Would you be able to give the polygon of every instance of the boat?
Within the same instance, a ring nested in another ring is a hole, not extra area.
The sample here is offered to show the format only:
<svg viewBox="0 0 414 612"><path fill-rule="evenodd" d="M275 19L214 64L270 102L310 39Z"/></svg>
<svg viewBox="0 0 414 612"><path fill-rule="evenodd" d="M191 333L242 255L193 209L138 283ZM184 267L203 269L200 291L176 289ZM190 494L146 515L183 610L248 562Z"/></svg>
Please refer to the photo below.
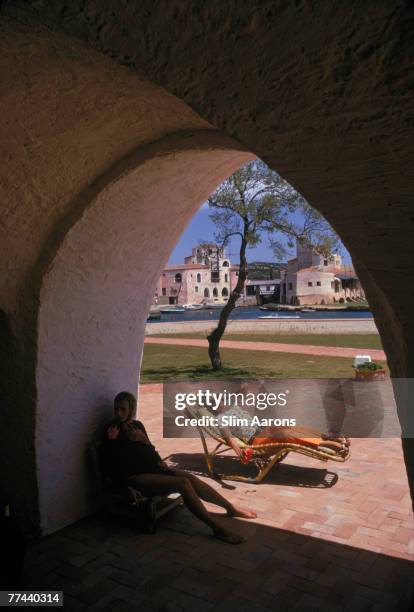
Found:
<svg viewBox="0 0 414 612"><path fill-rule="evenodd" d="M204 304L204 308L209 309L222 309L225 305L225 303L217 303L209 302L211 303L206 303Z"/></svg>
<svg viewBox="0 0 414 612"><path fill-rule="evenodd" d="M148 314L147 321L156 320L160 320L161 318L161 312L157 311L155 312L151 312Z"/></svg>
<svg viewBox="0 0 414 612"><path fill-rule="evenodd" d="M286 305L279 305L276 307L274 306L269 308L267 305L260 305L258 310L261 310L269 312L295 312L302 309L296 306Z"/></svg>
<svg viewBox="0 0 414 612"><path fill-rule="evenodd" d="M180 306L168 306L160 308L160 312L165 314L178 313L185 313L185 308Z"/></svg>
<svg viewBox="0 0 414 612"><path fill-rule="evenodd" d="M305 308L303 308L302 307L301 312L315 312L316 310L315 308L307 307Z"/></svg>
<svg viewBox="0 0 414 612"><path fill-rule="evenodd" d="M256 318L260 319L300 319L300 315L284 315L274 314L272 315L261 315Z"/></svg>
<svg viewBox="0 0 414 612"><path fill-rule="evenodd" d="M186 310L200 310L204 308L205 307L204 304L194 304L190 303L188 304L184 304L183 307Z"/></svg>

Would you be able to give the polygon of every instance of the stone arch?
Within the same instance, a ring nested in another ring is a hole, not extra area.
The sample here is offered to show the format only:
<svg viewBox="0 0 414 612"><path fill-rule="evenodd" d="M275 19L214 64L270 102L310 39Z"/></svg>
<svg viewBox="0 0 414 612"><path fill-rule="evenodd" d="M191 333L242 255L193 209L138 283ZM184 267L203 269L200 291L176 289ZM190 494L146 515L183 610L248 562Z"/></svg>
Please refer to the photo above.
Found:
<svg viewBox="0 0 414 612"><path fill-rule="evenodd" d="M24 21L5 18L1 23L0 45L4 80L15 84L0 121L16 151L4 158L0 188L3 210L0 247L1 285L0 300L15 347L12 368L15 385L10 400L10 415L21 415L20 446L3 445L10 471L1 481L15 515L23 519L27 532L49 532L81 517L91 506L86 469L86 429L92 432L116 388L137 384L140 356L139 331L135 324L141 308L148 310L153 285L176 240L195 211L218 183L251 157L240 144L216 130L171 94L80 44L40 26L33 31ZM93 348L98 333L108 354L125 355L130 351L114 347L100 328L105 302L110 320L121 304L125 305L119 337L135 336L134 356L127 355L123 375L107 369ZM134 278L140 293L125 297L123 288ZM128 255L141 252L140 265L129 271ZM157 222L156 205L167 209ZM37 107L36 121L30 125L31 108ZM139 192L140 185L149 198L144 204ZM74 334L85 332L85 346ZM119 199L117 213L111 195ZM104 289L118 296L113 302ZM198 182L191 180L191 167ZM69 349L62 354L62 342ZM114 254L114 269L109 263ZM168 182L170 193L163 191ZM96 286L98 276L103 284Z"/></svg>
<svg viewBox="0 0 414 612"><path fill-rule="evenodd" d="M219 138L217 130L231 135L234 150L238 141L278 171L327 217L349 249L375 316L394 377L414 376L413 228L409 122L411 101L405 89L412 70L409 5L367 0L373 19L365 19L366 9L349 11L346 3L303 3L266 5L227 4L212 0L207 9L190 10L181 0L171 0L164 15L164 5L143 1L123 15L124 4L110 0L90 13L71 2L40 3L33 0L23 6L8 2L2 4L1 60L5 83L11 83L0 118L5 147L0 200L4 208L0 254L3 285L0 306L6 314L16 346L17 393L13 400L19 413L28 408L24 431L31 472L25 498L30 501L35 480L33 414L37 403L38 307L42 287L49 299L53 294L47 278L59 261L61 243L85 212L117 160L128 159L131 152L176 133L190 139L201 130L210 131L212 140ZM414 479L413 444L406 453L410 478ZM137 75L149 74L160 88ZM158 246L156 258L162 262L162 248ZM352 216L347 214L347 206L352 206Z"/></svg>
<svg viewBox="0 0 414 612"><path fill-rule="evenodd" d="M98 428L104 413L108 416L111 397L122 388L137 392L145 315L148 311L159 274L182 230L197 208L221 180L241 164L248 156L244 152L206 147L191 148L191 140L186 140L186 148L155 155L109 184L90 204L83 215L67 234L44 279L41 294L39 320L39 345L37 375L38 403L37 426L37 466L39 478L39 501L43 532L51 531L84 515L91 506L89 479L82 449L88 446L92 430ZM189 190L188 175L197 185L197 189ZM147 201L157 202L157 206L145 207ZM58 460L62 468L58 471L52 469ZM146 266L136 266L144 260Z"/></svg>

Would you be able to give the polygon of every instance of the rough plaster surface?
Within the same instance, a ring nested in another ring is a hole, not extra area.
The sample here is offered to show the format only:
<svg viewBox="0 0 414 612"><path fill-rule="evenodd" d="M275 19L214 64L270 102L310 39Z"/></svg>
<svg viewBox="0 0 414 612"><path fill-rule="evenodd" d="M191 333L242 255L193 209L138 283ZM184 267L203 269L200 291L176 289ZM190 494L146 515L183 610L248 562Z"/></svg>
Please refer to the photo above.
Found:
<svg viewBox="0 0 414 612"><path fill-rule="evenodd" d="M205 147L205 151L193 149L160 155L146 161L102 191L67 235L44 280L40 296L39 332L37 380L38 400L36 427L36 442L39 501L43 532L51 531L84 515L91 507L89 496L92 488L88 474L90 468L85 460L85 451L95 430L111 415L111 402L116 393L124 389L137 390L145 321L159 274L184 227L200 204L217 185L246 159L247 155L239 151L224 151Z"/></svg>
<svg viewBox="0 0 414 612"><path fill-rule="evenodd" d="M414 227L411 198L412 188L411 162L413 113L410 92L413 71L412 50L413 11L410 3L379 0L322 3L284 0L255 3L243 1L196 3L191 0L177 0L155 3L150 0L129 4L112 1L60 1L52 3L34 1L30 3L41 19L88 42L117 60L138 70L169 89L217 127L234 136L261 157L301 191L313 205L323 212L338 231L353 256L355 265L375 310L393 372L399 375L414 371L414 351L404 339L404 334L414 333L411 313L414 306L414 292L407 290L406 280L414 278L414 246L411 237Z"/></svg>
<svg viewBox="0 0 414 612"><path fill-rule="evenodd" d="M51 285L40 291L55 263L62 241L99 195L113 183L121 184L126 175L149 160L195 150L204 150L203 171L196 165L191 176L191 159L181 158L165 183L158 168L153 167L152 189L147 185L145 205L141 200L123 228L123 240L145 245L136 277L138 301L134 309L139 325L146 317L151 265L150 258L156 260L156 278L185 225L208 194L237 167L252 157L238 144L214 129L173 96L77 42L59 37L41 27L29 28L6 17L2 23L0 62L4 80L14 85L3 91L1 118L2 178L0 182L2 209L0 251L2 282L0 305L5 323L1 339L9 345L7 367L2 369L2 386L6 399L6 427L1 436L3 469L1 486L19 518L28 522L28 529L34 528L39 521L38 492L41 498L44 532L67 523L73 507L86 508L82 485L77 496L68 486L68 474L74 474L73 461L67 468L59 456L59 448L77 448L75 431L61 439L64 417L52 417L48 434L41 426L46 412L53 413L68 400L63 390L73 391L73 381L84 377L82 354L95 354L98 377L102 346L99 340L94 348L86 329L81 340L90 348L82 350L73 338L78 353L68 353L63 347L70 345L72 321L82 315L71 302L87 294L86 285L74 287L79 296L67 294L63 278L56 277L56 285L65 293L51 298L56 307L52 316L50 303ZM111 256L117 244L104 242L104 232L98 233L93 229L94 220L90 229L89 247L96 252L97 279L103 248L109 272ZM46 330L50 327L50 342L63 342L49 353L51 361L45 364L42 318L38 305L44 301L48 308ZM96 313L87 320L92 329L102 312L93 301L93 283L90 297L85 300L83 314ZM129 339L135 353L134 365L139 366L139 333ZM67 513L46 508L44 490ZM117 269L119 284L128 285L127 265ZM118 373L112 381L134 380L137 387L138 367L132 379L128 374ZM71 399L74 406L85 393L80 386ZM120 322L111 343L126 334ZM96 381L88 383L98 392L93 405L103 396ZM107 364L113 362L112 348L105 344ZM78 469L85 459L84 447L75 460ZM42 377L50 383L50 398L45 402L45 384ZM69 361L79 359L79 367L67 368L66 355ZM176 208L169 218L163 211L173 203ZM136 204L141 188L137 185L131 197ZM62 467L50 481L51 465ZM65 319L58 308L63 302L68 306ZM148 210L147 226L142 218L145 206ZM134 251L134 245L125 244L125 252ZM127 364L132 348L125 347ZM103 374L100 383L106 391L106 379ZM113 227L118 218L115 201ZM63 264L59 270L64 277L67 269ZM114 234L111 239L122 242L122 237ZM80 516L79 511L72 511L72 519ZM94 266L88 261L89 276ZM111 291L110 280L104 287ZM62 359L62 371L56 366Z"/></svg>
<svg viewBox="0 0 414 612"><path fill-rule="evenodd" d="M11 381L6 368L2 374L9 428L2 445L5 450L6 469L3 483L21 514L39 522L36 494L40 482L43 523L56 526L68 519L62 516L55 523L45 497L51 493L43 473L35 472L35 414L49 409L39 402L37 384L44 394L48 363L37 348L39 304L57 335L42 345L46 318L40 317L40 346L50 348L65 329L70 332L70 312L78 314L82 292L91 281L91 289L98 290L92 278L76 286L64 329L56 330L60 314L52 305L61 299L47 280L59 261L62 273L68 270L60 250L64 237L117 175L111 170L144 146L156 156L157 142L183 132L190 141L199 130L211 133L210 149L236 149L235 142L260 156L302 192L331 221L352 254L357 272L371 304L393 375L412 376L414 372L414 216L412 212L412 10L411 4L389 0L333 1L331 3L170 0L169 2L117 3L115 0L2 3L0 65L2 80L0 130L2 215L0 240L2 329L8 346ZM165 259L164 244L152 244L142 258L143 269L153 257L159 271ZM55 372L61 388L73 389L72 377L80 372ZM414 480L413 447L405 443L405 456L411 480ZM47 446L38 429L39 467ZM58 385L50 376L50 399L55 401ZM55 287L69 288L57 273ZM71 499L62 482L62 503ZM139 240L147 237L150 225L142 227ZM149 198L144 206L150 210L159 204ZM225 144L217 129L233 138ZM89 250L100 238L90 234ZM164 218L163 207L151 228ZM140 299L143 305L149 290L146 286ZM124 379L115 375L108 387ZM182 173L191 173L192 166L182 166ZM91 369L96 357L86 356ZM96 250L97 271L102 263Z"/></svg>

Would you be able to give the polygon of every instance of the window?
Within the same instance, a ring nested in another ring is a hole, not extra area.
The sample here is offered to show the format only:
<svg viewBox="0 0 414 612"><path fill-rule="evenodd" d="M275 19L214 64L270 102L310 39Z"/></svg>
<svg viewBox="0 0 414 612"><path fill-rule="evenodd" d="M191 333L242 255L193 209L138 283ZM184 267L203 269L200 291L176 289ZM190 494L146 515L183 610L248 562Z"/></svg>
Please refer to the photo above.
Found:
<svg viewBox="0 0 414 612"><path fill-rule="evenodd" d="M227 297L228 295L228 290L225 286L222 290L222 295L223 297Z"/></svg>
<svg viewBox="0 0 414 612"><path fill-rule="evenodd" d="M213 291L213 297L218 297L218 292L217 288L214 288Z"/></svg>
<svg viewBox="0 0 414 612"><path fill-rule="evenodd" d="M197 282L200 283L201 281L201 275L199 272L197 275Z"/></svg>
<svg viewBox="0 0 414 612"><path fill-rule="evenodd" d="M166 296L166 288L162 288L162 295L165 296Z"/></svg>
<svg viewBox="0 0 414 612"><path fill-rule="evenodd" d="M236 270L235 274L238 278L239 275L239 272L237 271Z"/></svg>
<svg viewBox="0 0 414 612"><path fill-rule="evenodd" d="M228 275L229 274L225 273L224 278L224 282L226 282L227 284L228 280Z"/></svg>
<svg viewBox="0 0 414 612"><path fill-rule="evenodd" d="M175 283L181 283L182 281L182 277L181 273L176 273L175 276Z"/></svg>
<svg viewBox="0 0 414 612"><path fill-rule="evenodd" d="M321 281L317 281L316 285L317 283L317 286L321 286Z"/></svg>
<svg viewBox="0 0 414 612"><path fill-rule="evenodd" d="M198 292L198 286L195 286L195 292Z"/></svg>
<svg viewBox="0 0 414 612"><path fill-rule="evenodd" d="M326 259L324 259L323 265L326 266L328 266L328 260Z"/></svg>
<svg viewBox="0 0 414 612"><path fill-rule="evenodd" d="M210 293L208 288L205 288L204 291L204 297L208 298L209 296L210 298Z"/></svg>
<svg viewBox="0 0 414 612"><path fill-rule="evenodd" d="M289 290L293 290L293 283L291 282L288 283L288 288Z"/></svg>
<svg viewBox="0 0 414 612"><path fill-rule="evenodd" d="M313 282L311 281L308 282L308 287L312 287L313 286Z"/></svg>
<svg viewBox="0 0 414 612"><path fill-rule="evenodd" d="M267 287L266 285L266 290L269 291L271 291L271 287L268 285Z"/></svg>
<svg viewBox="0 0 414 612"><path fill-rule="evenodd" d="M225 260L222 265L223 267L227 267L229 266L229 262Z"/></svg>

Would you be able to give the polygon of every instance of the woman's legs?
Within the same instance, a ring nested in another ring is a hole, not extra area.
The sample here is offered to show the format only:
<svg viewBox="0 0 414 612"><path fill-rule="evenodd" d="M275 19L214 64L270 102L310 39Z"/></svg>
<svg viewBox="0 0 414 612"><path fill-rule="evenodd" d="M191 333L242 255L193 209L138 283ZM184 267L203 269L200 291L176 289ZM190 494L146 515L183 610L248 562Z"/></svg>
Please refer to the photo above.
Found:
<svg viewBox="0 0 414 612"><path fill-rule="evenodd" d="M250 510L244 510L235 506L212 487L194 475L185 471L173 468L174 473L178 476L188 478L198 496L205 501L209 502L224 508L229 516L244 518L257 518L257 513Z"/></svg>
<svg viewBox="0 0 414 612"><path fill-rule="evenodd" d="M344 451L349 442L344 438L333 438L306 426L298 424L297 426L293 427L272 426L262 429L254 439L254 444L262 444L273 440L277 440L281 441L286 440L294 440L303 439L311 443L329 448L331 448L337 452Z"/></svg>
<svg viewBox="0 0 414 612"><path fill-rule="evenodd" d="M182 496L185 505L196 517L202 521L212 529L215 536L229 543L240 543L244 539L219 525L206 509L200 500L189 478L185 477L160 474L142 474L128 477L128 483L139 490L145 495L149 496L156 495L162 495L174 492L179 492Z"/></svg>

